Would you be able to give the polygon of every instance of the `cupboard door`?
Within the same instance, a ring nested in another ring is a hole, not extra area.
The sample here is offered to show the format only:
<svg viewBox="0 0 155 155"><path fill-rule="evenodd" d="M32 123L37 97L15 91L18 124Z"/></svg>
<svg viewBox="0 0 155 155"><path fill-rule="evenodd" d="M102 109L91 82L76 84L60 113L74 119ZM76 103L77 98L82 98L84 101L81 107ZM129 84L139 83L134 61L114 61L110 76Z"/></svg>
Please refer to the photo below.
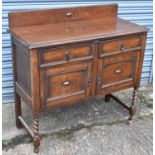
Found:
<svg viewBox="0 0 155 155"><path fill-rule="evenodd" d="M68 104L73 102L77 102L86 98L90 95L91 77L92 66L92 62L84 62L77 64L73 64L62 66L53 67L41 70L41 90L42 106L46 108L51 107L53 107L59 105Z"/></svg>
<svg viewBox="0 0 155 155"><path fill-rule="evenodd" d="M122 90L120 89L128 88L134 86L134 83L136 83L136 76L134 76L138 74L139 59L140 55L140 51L130 51L132 52L128 52L115 55L103 58L104 59L99 59L98 64L97 86L97 94L101 94L103 95L117 91Z"/></svg>

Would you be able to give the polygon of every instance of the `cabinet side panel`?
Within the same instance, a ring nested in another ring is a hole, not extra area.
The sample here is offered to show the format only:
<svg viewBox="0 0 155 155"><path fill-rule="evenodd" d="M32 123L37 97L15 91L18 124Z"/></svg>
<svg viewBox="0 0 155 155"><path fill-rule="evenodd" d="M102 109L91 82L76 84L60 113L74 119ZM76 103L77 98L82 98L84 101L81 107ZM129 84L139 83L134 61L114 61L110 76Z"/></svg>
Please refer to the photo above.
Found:
<svg viewBox="0 0 155 155"><path fill-rule="evenodd" d="M16 44L15 42L16 54L16 63L17 75L16 82L27 94L27 95L31 97L31 87L30 72L30 62L29 53L28 49L27 49L23 46L20 44Z"/></svg>

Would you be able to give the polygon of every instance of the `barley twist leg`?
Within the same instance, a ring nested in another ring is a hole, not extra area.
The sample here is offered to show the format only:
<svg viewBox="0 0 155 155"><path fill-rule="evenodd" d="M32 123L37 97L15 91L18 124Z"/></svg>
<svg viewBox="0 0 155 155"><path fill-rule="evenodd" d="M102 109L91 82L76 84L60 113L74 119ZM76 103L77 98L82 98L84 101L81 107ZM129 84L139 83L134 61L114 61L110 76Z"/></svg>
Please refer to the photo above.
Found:
<svg viewBox="0 0 155 155"><path fill-rule="evenodd" d="M129 112L130 115L129 120L133 120L135 118L136 110L137 112L136 105L137 95L137 91L138 90L134 89L132 97L132 101L131 106Z"/></svg>
<svg viewBox="0 0 155 155"><path fill-rule="evenodd" d="M34 152L37 153L39 152L40 141L39 128L39 119L34 119L33 124L33 129L34 135L33 142L34 148Z"/></svg>

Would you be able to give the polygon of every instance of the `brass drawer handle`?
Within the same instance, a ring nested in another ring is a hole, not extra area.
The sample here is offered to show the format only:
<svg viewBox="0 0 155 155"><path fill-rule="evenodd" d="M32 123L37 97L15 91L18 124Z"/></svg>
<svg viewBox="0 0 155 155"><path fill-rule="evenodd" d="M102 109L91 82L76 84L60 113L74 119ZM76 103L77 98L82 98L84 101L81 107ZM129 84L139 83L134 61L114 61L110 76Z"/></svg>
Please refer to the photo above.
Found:
<svg viewBox="0 0 155 155"><path fill-rule="evenodd" d="M69 17L73 16L72 12L69 12L65 15L68 17Z"/></svg>
<svg viewBox="0 0 155 155"><path fill-rule="evenodd" d="M66 86L70 84L70 81L67 81L63 82L63 85Z"/></svg>
<svg viewBox="0 0 155 155"><path fill-rule="evenodd" d="M120 46L120 50L123 51L124 50L124 46L123 42Z"/></svg>
<svg viewBox="0 0 155 155"><path fill-rule="evenodd" d="M119 74L123 71L120 69L119 69L115 70L116 75L117 74Z"/></svg>
<svg viewBox="0 0 155 155"><path fill-rule="evenodd" d="M66 51L65 53L66 61L69 61L70 59L70 51Z"/></svg>

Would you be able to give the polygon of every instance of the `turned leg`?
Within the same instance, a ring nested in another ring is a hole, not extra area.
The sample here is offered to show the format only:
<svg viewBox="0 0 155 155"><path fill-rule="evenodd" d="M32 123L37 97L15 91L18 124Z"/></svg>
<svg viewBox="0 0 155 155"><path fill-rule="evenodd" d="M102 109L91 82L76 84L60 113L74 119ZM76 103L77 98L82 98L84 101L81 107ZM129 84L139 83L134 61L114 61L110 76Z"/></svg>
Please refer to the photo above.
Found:
<svg viewBox="0 0 155 155"><path fill-rule="evenodd" d="M33 130L34 134L33 141L34 148L34 152L37 153L39 152L40 141L39 128L39 119L37 118L38 119L34 119L33 124Z"/></svg>
<svg viewBox="0 0 155 155"><path fill-rule="evenodd" d="M109 102L110 100L110 95L108 94L106 95L105 96L105 102Z"/></svg>
<svg viewBox="0 0 155 155"><path fill-rule="evenodd" d="M130 114L129 120L133 120L135 118L136 110L136 101L137 95L137 91L134 87L134 89L132 97L132 101L131 106L129 110L129 114Z"/></svg>
<svg viewBox="0 0 155 155"><path fill-rule="evenodd" d="M22 128L23 127L19 119L17 118L22 115L21 104L21 100L20 96L16 93L15 94L15 110L16 124L17 129L18 128Z"/></svg>

